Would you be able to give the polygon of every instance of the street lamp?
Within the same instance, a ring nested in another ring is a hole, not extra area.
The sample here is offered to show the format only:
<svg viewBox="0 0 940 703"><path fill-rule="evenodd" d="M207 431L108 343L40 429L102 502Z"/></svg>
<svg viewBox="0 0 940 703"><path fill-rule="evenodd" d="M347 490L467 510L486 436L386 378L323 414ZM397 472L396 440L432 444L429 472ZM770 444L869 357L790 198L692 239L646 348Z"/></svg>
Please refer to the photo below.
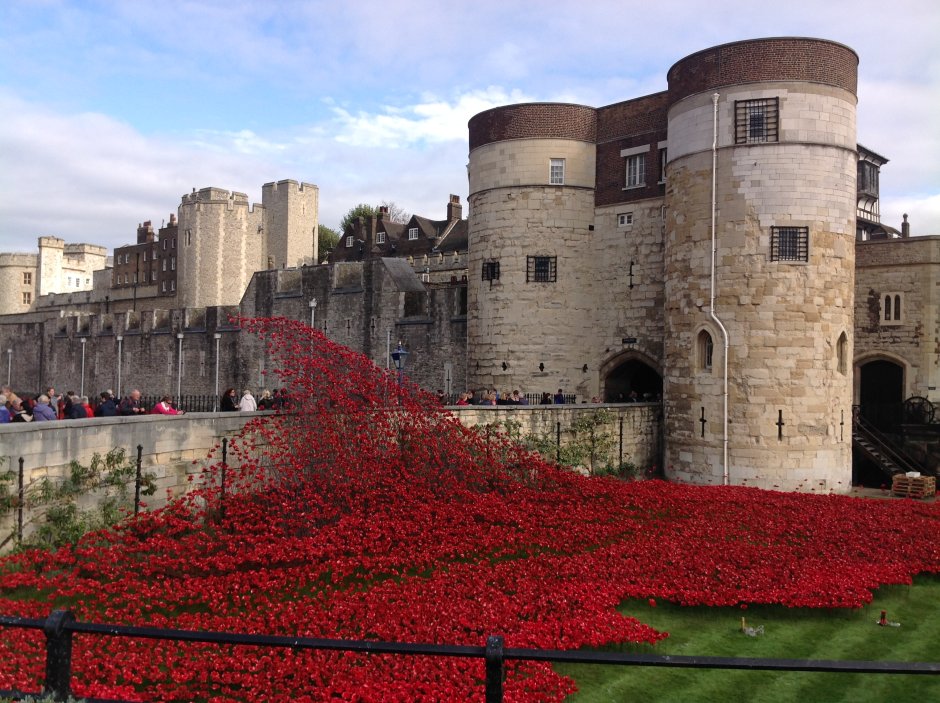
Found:
<svg viewBox="0 0 940 703"><path fill-rule="evenodd" d="M399 387L402 385L405 363L408 352L404 349L401 341L399 341L398 346L391 354L397 373Z"/></svg>
<svg viewBox="0 0 940 703"><path fill-rule="evenodd" d="M10 386L11 384L11 379L12 357L12 348L9 348L6 350L8 358L8 372L7 385Z"/></svg>
<svg viewBox="0 0 940 703"><path fill-rule="evenodd" d="M178 347L178 373L177 396L176 395L178 407L181 403L181 385L182 363L182 351L183 333L177 333Z"/></svg>
<svg viewBox="0 0 940 703"><path fill-rule="evenodd" d="M219 373L220 351L220 345L221 333L214 333L215 347L215 391L214 412L218 412L219 408Z"/></svg>
<svg viewBox="0 0 940 703"><path fill-rule="evenodd" d="M315 328L315 314L317 303L317 298L312 298L309 303L311 313L310 324L311 328Z"/></svg>
<svg viewBox="0 0 940 703"><path fill-rule="evenodd" d="M85 347L87 339L83 337L80 340L82 346L81 361L81 373L80 390L79 397L84 396L84 387L85 365Z"/></svg>
<svg viewBox="0 0 940 703"><path fill-rule="evenodd" d="M119 399L123 397L122 394L122 349L123 335L117 335L116 340L118 344L117 357L117 396Z"/></svg>

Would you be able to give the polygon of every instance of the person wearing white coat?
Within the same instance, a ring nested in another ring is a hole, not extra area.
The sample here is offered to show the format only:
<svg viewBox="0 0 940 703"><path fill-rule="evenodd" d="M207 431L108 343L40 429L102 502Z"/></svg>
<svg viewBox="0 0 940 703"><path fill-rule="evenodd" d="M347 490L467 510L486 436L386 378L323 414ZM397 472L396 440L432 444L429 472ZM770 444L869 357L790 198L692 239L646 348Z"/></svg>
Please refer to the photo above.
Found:
<svg viewBox="0 0 940 703"><path fill-rule="evenodd" d="M244 389L242 398L239 403L239 410L245 412L257 411L257 403L250 390L251 389Z"/></svg>

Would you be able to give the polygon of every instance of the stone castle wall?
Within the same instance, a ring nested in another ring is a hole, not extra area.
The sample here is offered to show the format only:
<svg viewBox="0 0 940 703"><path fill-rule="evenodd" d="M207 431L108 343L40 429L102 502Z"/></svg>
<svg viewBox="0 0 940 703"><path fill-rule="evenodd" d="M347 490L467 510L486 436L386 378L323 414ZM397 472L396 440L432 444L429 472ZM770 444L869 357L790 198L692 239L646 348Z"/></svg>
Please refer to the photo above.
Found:
<svg viewBox="0 0 940 703"><path fill-rule="evenodd" d="M940 236L903 239L855 242L857 272L855 302L856 366L877 359L887 359L901 364L904 369L904 396L921 395L936 403L940 403ZM890 295L892 304L891 319L885 320L885 297ZM901 314L898 320L895 303L900 296ZM858 394L858 373L856 373L856 398Z"/></svg>

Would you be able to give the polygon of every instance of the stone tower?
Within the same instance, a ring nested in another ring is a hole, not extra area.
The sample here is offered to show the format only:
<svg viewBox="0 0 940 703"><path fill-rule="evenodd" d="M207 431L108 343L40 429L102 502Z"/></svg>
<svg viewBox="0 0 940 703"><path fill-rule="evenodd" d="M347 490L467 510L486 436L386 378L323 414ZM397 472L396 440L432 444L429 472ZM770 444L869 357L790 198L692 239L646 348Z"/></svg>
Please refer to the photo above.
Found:
<svg viewBox="0 0 940 703"><path fill-rule="evenodd" d="M317 263L318 203L318 189L316 185L290 180L283 180L262 185L262 203L264 210L264 220L265 262L272 259L276 268L310 265Z"/></svg>
<svg viewBox="0 0 940 703"><path fill-rule="evenodd" d="M851 479L851 441L854 251L856 192L856 89L858 57L852 50L835 42L798 38L778 38L738 42L700 51L679 61L668 71L668 183L666 192L664 385L667 476L682 480L822 491L846 491ZM716 253L712 279L713 221Z"/></svg>
<svg viewBox="0 0 940 703"><path fill-rule="evenodd" d="M468 339L467 377L470 387L518 388L530 392L587 392L583 340L592 333L593 309L590 247L594 216L596 110L580 105L539 103L505 106L478 114L470 120L469 188Z"/></svg>
<svg viewBox="0 0 940 703"><path fill-rule="evenodd" d="M263 268L263 228L262 208L250 206L246 194L209 187L183 196L179 209L177 290L180 307L200 307L237 304L254 271Z"/></svg>

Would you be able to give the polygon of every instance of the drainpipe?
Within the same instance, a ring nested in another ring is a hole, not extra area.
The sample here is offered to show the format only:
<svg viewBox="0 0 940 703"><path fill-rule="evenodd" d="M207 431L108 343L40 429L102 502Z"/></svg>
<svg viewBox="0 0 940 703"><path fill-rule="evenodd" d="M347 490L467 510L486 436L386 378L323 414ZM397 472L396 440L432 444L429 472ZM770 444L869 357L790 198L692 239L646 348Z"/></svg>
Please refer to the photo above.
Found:
<svg viewBox="0 0 940 703"><path fill-rule="evenodd" d="M722 473L723 485L729 485L728 448L728 428L729 422L728 399L728 364L729 342L727 330L715 312L716 267L717 251L716 222L717 148L718 104L719 93L713 93L713 134L712 159L711 233L712 239L711 276L709 315L721 331L723 342L723 435Z"/></svg>

